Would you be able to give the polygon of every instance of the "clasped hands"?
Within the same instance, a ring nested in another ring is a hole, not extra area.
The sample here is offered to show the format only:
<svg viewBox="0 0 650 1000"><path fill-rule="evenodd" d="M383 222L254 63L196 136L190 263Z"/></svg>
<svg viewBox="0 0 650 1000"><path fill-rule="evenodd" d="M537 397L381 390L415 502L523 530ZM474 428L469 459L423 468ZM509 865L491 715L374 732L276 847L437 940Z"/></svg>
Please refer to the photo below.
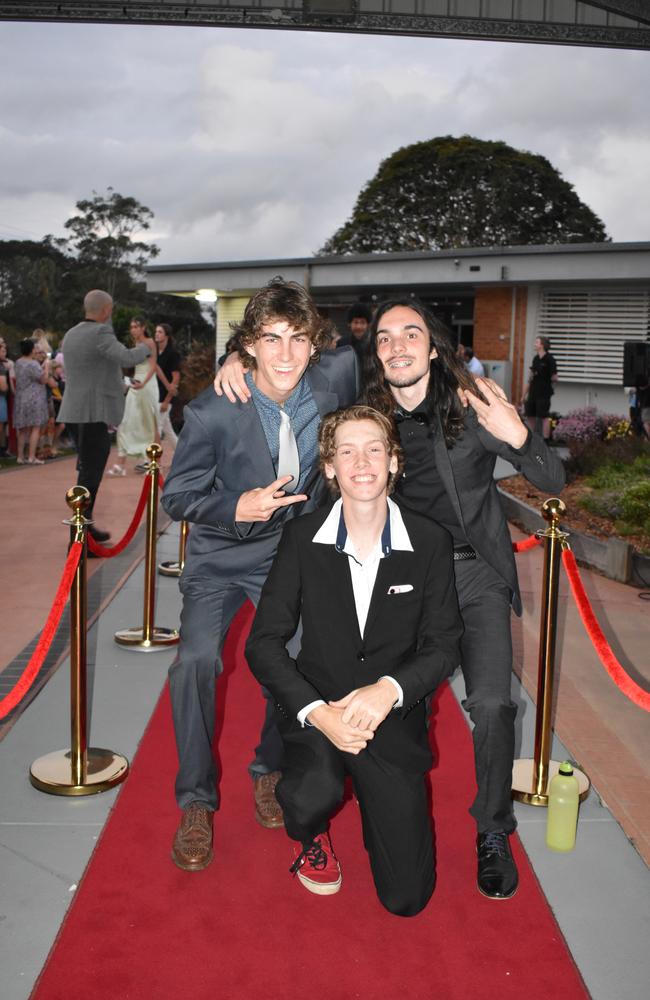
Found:
<svg viewBox="0 0 650 1000"><path fill-rule="evenodd" d="M389 680L383 678L375 683L349 692L344 698L318 706L309 713L308 721L322 732L338 750L356 755L366 748L367 744L374 736L375 731L388 715L396 701L396 686Z"/></svg>

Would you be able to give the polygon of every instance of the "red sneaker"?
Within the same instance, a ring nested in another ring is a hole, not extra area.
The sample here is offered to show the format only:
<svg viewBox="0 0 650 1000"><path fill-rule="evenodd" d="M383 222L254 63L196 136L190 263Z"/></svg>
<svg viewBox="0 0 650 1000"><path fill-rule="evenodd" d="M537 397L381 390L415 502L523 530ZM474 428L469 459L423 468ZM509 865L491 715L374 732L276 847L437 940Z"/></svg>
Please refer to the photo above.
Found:
<svg viewBox="0 0 650 1000"><path fill-rule="evenodd" d="M300 881L305 888L313 893L323 895L338 893L342 883L341 869L332 847L328 832L315 837L311 844L303 847L290 869L291 874L297 874Z"/></svg>

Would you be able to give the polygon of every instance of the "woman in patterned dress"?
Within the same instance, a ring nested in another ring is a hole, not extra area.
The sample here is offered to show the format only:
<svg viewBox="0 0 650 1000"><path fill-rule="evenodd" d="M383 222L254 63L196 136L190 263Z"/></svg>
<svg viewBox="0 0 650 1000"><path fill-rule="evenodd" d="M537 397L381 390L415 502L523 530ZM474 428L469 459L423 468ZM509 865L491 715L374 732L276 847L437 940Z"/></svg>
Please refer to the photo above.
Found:
<svg viewBox="0 0 650 1000"><path fill-rule="evenodd" d="M46 387L49 377L49 362L46 357L42 365L33 357L36 344L30 339L23 339L19 345L21 356L15 363L15 381L16 385L13 421L18 437L17 464L44 464L41 459L36 458L36 451L42 427L48 420L47 391ZM28 448L27 458L23 457L26 444Z"/></svg>

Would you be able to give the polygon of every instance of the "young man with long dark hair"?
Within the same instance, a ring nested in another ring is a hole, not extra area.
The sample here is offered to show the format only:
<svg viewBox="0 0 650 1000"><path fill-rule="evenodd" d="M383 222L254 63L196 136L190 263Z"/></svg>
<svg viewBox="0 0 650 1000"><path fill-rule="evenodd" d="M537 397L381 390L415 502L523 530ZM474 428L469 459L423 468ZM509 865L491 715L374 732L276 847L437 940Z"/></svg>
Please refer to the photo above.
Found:
<svg viewBox="0 0 650 1000"><path fill-rule="evenodd" d="M519 879L507 839L516 827L511 798L511 785L516 707L510 694L512 659L510 611L521 614L521 602L511 541L493 475L497 455L509 461L538 488L557 493L565 483L562 465L538 436L527 429L502 391L491 382L474 378L456 356L447 329L418 300L407 298L383 302L373 320L364 401L396 419L405 459L405 469L397 488L397 498L403 505L440 523L453 537L456 587L465 631L461 640L461 662L467 696L463 704L474 725L473 736L478 791L470 811L477 824L478 887L483 895L500 900L513 896Z"/></svg>

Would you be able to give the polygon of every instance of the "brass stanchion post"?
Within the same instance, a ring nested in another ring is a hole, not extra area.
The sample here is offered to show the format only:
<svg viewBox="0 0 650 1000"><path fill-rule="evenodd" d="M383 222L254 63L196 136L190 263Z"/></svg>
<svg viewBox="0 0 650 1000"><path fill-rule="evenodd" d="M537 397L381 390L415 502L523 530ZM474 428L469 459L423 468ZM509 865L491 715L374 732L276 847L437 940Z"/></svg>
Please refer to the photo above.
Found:
<svg viewBox="0 0 650 1000"><path fill-rule="evenodd" d="M544 538L544 562L538 669L538 677L534 759L519 759L514 762L513 771L512 795L515 800L538 806L546 806L548 802L548 783L558 770L561 762L551 760L553 690L555 659L557 604L561 548L568 535L559 529L559 520L566 507L559 498L550 498L543 503L542 512L549 525L543 532L537 532L538 536ZM588 793L590 782L585 774L574 766L574 774L578 781L580 798L584 799Z"/></svg>
<svg viewBox="0 0 650 1000"><path fill-rule="evenodd" d="M157 569L160 575L172 577L180 577L184 567L186 544L189 526L187 521L183 520L180 523L179 548L178 561L166 561L159 564Z"/></svg>
<svg viewBox="0 0 650 1000"><path fill-rule="evenodd" d="M159 444L153 443L147 447L149 486L149 491L147 504L144 585L144 610L142 627L135 626L116 632L114 638L117 643L135 651L148 652L157 651L179 642L179 630L154 625L155 606L156 540L159 479L160 470L159 460L163 452Z"/></svg>
<svg viewBox="0 0 650 1000"><path fill-rule="evenodd" d="M30 782L41 791L65 796L81 796L105 791L124 780L130 767L126 758L109 750L87 747L86 622L87 618L86 575L86 528L90 522L82 514L90 498L88 490L81 486L75 486L66 493L66 501L73 512L73 518L64 522L71 526L71 540L82 544L83 548L72 586L70 599L71 659L71 749L51 753L34 761L30 770Z"/></svg>

